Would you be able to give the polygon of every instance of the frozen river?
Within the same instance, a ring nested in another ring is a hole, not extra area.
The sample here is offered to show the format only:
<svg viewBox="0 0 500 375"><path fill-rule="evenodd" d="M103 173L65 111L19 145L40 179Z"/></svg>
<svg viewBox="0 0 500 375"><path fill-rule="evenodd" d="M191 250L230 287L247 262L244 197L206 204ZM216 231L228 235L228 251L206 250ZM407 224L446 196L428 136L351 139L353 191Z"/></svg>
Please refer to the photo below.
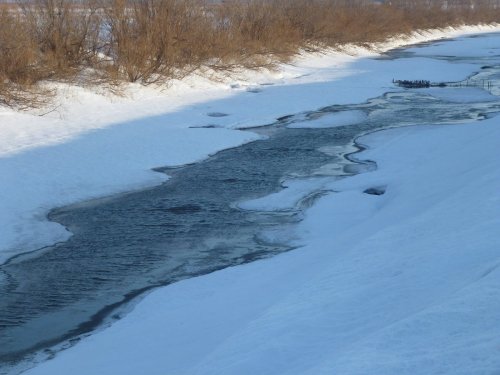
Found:
<svg viewBox="0 0 500 375"><path fill-rule="evenodd" d="M0 365L17 361L30 353L94 329L106 319L113 319L118 307L148 290L180 280L287 251L299 245L293 239L293 225L301 220L301 215L324 191L322 181L344 177L375 167L371 162L359 163L349 154L356 138L361 134L385 128L422 124L453 124L480 120L500 111L500 101L485 90L470 87L403 90L396 87L385 94L361 104L332 106L283 118L271 125L249 130L262 133L265 137L261 140L220 152L200 163L160 170L172 177L167 182L158 187L57 209L51 212L50 219L66 226L74 235L66 242L28 254L15 257L0 267L6 282L0 285ZM282 190L284 181L302 182L312 188L291 207L280 210L243 209L243 202L259 198ZM490 82L495 91L500 77L500 67L489 64L488 57L479 56L474 62L480 62L477 74L470 78L469 83ZM407 52L398 50L386 55L386 59L412 58ZM452 56L435 56L449 61L462 60Z"/></svg>

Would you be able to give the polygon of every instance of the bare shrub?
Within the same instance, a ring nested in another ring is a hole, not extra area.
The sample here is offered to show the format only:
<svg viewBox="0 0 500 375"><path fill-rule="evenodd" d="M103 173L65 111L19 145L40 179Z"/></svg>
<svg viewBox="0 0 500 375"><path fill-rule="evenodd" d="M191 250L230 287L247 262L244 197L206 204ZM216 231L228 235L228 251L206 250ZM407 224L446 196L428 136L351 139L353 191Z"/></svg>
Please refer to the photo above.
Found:
<svg viewBox="0 0 500 375"><path fill-rule="evenodd" d="M7 104L17 103L36 104L41 95L37 83L49 79L112 84L116 86L125 81L147 84L182 77L200 66L207 66L221 70L229 70L238 67L254 68L271 67L277 62L287 60L301 49L318 49L350 43L364 45L416 30L500 21L500 0L393 0L381 3L368 0L225 0L220 2L208 0L19 0L1 8L0 17L0 103Z"/></svg>
<svg viewBox="0 0 500 375"><path fill-rule="evenodd" d="M43 77L41 73L41 68L38 63L37 47L24 26L25 26L24 20L16 8L2 8L0 14L0 103L11 106L26 107L40 105L43 101L40 95L42 92L36 87L36 83Z"/></svg>
<svg viewBox="0 0 500 375"><path fill-rule="evenodd" d="M64 78L70 78L76 75L82 68L94 65L100 44L101 19L99 15L99 7L96 0L87 0L80 2L76 2L68 0L28 0L21 3L22 12L27 29L38 48L39 58L42 62L47 77Z"/></svg>
<svg viewBox="0 0 500 375"><path fill-rule="evenodd" d="M209 58L211 49L210 38L214 31L211 18L207 17L200 2L188 0L165 0L160 2L153 0L114 0L106 10L106 24L109 31L110 39L108 55L112 58L113 64L109 69L112 74L132 82L140 81L144 83L149 83L161 81L167 78L180 77L199 66Z"/></svg>

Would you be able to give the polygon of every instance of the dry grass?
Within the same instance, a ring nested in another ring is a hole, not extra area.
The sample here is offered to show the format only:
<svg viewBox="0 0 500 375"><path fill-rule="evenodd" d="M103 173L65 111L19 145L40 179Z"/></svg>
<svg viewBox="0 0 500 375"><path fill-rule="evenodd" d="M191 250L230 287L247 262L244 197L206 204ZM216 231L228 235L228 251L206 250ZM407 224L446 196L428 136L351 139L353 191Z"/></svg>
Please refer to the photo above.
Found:
<svg viewBox="0 0 500 375"><path fill-rule="evenodd" d="M0 12L0 103L5 105L14 106L33 106L39 104L40 94L36 84L45 77L41 72L42 68L38 63L38 56L36 52L36 45L25 28L20 26L24 23L20 14L4 7Z"/></svg>
<svg viewBox="0 0 500 375"><path fill-rule="evenodd" d="M97 59L97 54L100 47L101 19L99 12L100 8L96 0L86 0L83 7L77 7L72 3L66 0L27 0L19 4L24 24L32 40L36 45L38 56L47 76L52 78L63 79L74 77L84 67L93 66Z"/></svg>
<svg viewBox="0 0 500 375"><path fill-rule="evenodd" d="M110 82L116 84L125 81L147 84L180 77L201 66L227 70L237 67L253 68L267 66L291 58L300 48L313 49L336 46L348 43L365 44L384 40L394 35L408 33L414 30L500 21L500 0L448 0L446 8L440 0L394 0L382 4L367 0L227 0L221 3L214 3L207 0L23 0L16 3L0 6L0 103L8 105L37 105L45 93L40 93L37 83L44 80Z"/></svg>
<svg viewBox="0 0 500 375"><path fill-rule="evenodd" d="M109 31L109 41L107 55L111 57L113 63L108 65L108 71L119 79L125 79L132 82L140 81L144 83L158 82L167 78L178 77L199 66L211 57L212 41L214 32L211 18L207 16L202 3L192 0L164 0L160 3L154 0L127 1L123 0L113 0L105 11L104 24Z"/></svg>

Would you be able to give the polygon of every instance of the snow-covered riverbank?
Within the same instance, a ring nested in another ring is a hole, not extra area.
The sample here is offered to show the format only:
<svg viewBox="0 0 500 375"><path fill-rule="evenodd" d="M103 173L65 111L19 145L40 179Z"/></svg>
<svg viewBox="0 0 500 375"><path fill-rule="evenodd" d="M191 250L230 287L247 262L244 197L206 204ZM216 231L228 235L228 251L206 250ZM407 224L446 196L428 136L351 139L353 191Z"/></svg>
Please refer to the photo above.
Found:
<svg viewBox="0 0 500 375"><path fill-rule="evenodd" d="M371 148L359 157L378 161L379 170L335 183L331 188L340 192L321 198L298 228L304 248L278 257L180 282L152 293L124 319L32 370L32 374L322 374L384 374L479 373L500 368L495 351L496 277L498 242L492 232L498 225L498 147L500 143L498 120L492 119L480 123L449 127L398 129L374 134L359 140ZM154 99L151 91L134 103L124 98L101 105L99 96L85 92L86 99L77 104L74 98L66 100L61 115L69 119L37 118L5 111L4 128L11 132L1 146L0 175L6 176L1 187L1 214L3 259L15 252L63 239L68 235L62 228L45 220L43 215L53 206L161 182L162 176L148 170L153 166L181 164L196 160L225 147L231 147L258 137L252 133L226 129L271 122L277 117L327 105L361 102L387 91L396 73L406 79L459 80L481 67L470 63L452 63L426 57L388 61L363 58L374 54L359 50L357 56L335 53L305 57L277 73L246 76L246 81L201 86L197 78L193 88L174 88ZM464 54L464 50L473 55L480 49L489 54L498 43L498 37L486 37L471 43L471 38L445 44ZM363 194L365 188L386 186L386 194L379 196ZM169 93L178 95L175 103L169 102ZM95 108L101 108L104 114L95 116ZM189 128L210 125L220 128ZM116 124L109 127L114 112ZM419 49L423 54L434 47Z"/></svg>

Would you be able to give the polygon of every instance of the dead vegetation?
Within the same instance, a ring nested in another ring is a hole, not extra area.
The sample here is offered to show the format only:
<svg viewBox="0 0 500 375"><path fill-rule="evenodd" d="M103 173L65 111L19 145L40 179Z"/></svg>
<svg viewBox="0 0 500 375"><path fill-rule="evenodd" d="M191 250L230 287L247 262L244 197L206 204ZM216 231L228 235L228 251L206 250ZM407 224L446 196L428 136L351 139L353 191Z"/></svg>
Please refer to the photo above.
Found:
<svg viewBox="0 0 500 375"><path fill-rule="evenodd" d="M21 0L0 6L0 104L15 106L33 106L41 104L49 93L40 89L39 82L51 80L77 82L104 82L116 85L124 81L150 84L181 77L202 66L225 70L237 67L258 68L289 59L300 49L317 49L350 43L364 45L416 30L468 24L500 22L500 0L396 0L381 2L366 0L227 0L219 2L203 0Z"/></svg>
<svg viewBox="0 0 500 375"><path fill-rule="evenodd" d="M26 30L19 28L21 15L16 12L11 12L8 8L0 9L0 103L6 105L12 105L16 104L22 106L28 105L38 97L36 86L37 82L43 78L40 74L40 69L36 52L36 45Z"/></svg>

